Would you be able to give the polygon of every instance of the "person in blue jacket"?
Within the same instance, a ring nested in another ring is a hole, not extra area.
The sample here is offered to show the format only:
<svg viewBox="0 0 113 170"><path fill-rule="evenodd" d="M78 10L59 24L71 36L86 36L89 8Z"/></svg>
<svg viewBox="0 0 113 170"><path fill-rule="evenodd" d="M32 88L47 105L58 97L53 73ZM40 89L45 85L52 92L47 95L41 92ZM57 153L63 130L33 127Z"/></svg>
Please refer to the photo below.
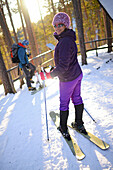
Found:
<svg viewBox="0 0 113 170"><path fill-rule="evenodd" d="M83 124L84 124L83 119L82 121L84 105L83 102L81 95L81 82L83 75L81 68L78 62L77 55L77 46L75 42L76 41L76 37L75 32L71 29L69 29L70 23L70 18L67 13L61 12L59 13L58 13L54 16L52 24L53 24L55 31L54 36L58 41L57 45L56 45L54 54L55 66L54 70L48 73L46 73L46 77L48 78L52 78L56 76L58 76L60 81L60 125L59 129L62 133L64 137L70 140L70 137L67 126L67 122L69 113L69 105L70 99L71 99L74 105L75 111L75 120L76 121L72 122L72 126L78 130L82 133L87 134L86 130ZM43 74L41 73L42 78L43 78Z"/></svg>
<svg viewBox="0 0 113 170"><path fill-rule="evenodd" d="M23 71L25 75L26 80L28 89L30 91L36 90L36 88L34 87L32 87L31 83L34 83L32 79L33 76L36 69L36 67L31 63L29 63L28 59L28 55L26 54L26 50L29 44L29 41L28 40L24 40L22 43L18 43L18 48L19 46L18 52L18 56L20 61L19 66Z"/></svg>

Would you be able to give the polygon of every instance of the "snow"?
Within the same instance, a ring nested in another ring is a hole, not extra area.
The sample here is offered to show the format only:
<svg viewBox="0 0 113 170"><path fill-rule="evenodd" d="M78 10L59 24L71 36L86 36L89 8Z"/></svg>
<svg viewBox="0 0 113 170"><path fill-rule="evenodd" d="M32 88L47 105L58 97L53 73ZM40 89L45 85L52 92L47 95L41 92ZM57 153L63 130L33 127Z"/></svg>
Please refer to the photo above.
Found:
<svg viewBox="0 0 113 170"><path fill-rule="evenodd" d="M82 161L78 161L71 151L67 144L60 133L56 128L49 115L49 112L52 111L59 112L59 82L57 78L50 80L46 80L46 93L47 115L48 121L49 141L47 141L46 118L45 110L44 89L32 96L27 89L26 83L21 90L19 87L19 81L15 82L16 94L8 94L6 97L4 94L3 85L0 86L0 170L57 170L61 169L66 170L83 170L90 170L113 169L113 52L109 53L108 54L105 49L103 50L98 50L99 55L97 58L95 51L89 52L87 53L88 57L88 65L82 66L83 73L84 75L82 83L82 91L81 91L85 106L87 110L95 120L98 123L94 123L84 110L84 117L83 117L86 129L109 144L110 148L107 150L102 150L81 135L74 131L70 129L71 134L82 150L86 155L86 156ZM71 122L74 118L74 108L72 103L70 101L70 112L68 121ZM36 77L34 76L34 80L36 81Z"/></svg>

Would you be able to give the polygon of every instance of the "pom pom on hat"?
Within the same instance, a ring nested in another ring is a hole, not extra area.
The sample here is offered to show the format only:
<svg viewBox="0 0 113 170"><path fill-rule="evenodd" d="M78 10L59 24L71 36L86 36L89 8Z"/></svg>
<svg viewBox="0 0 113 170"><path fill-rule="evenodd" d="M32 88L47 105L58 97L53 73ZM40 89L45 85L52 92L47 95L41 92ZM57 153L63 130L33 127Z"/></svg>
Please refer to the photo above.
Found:
<svg viewBox="0 0 113 170"><path fill-rule="evenodd" d="M54 26L56 24L60 24L61 23L65 25L67 29L68 28L69 28L71 22L70 21L70 17L68 16L69 15L64 12L60 12L56 14L53 19L52 25Z"/></svg>

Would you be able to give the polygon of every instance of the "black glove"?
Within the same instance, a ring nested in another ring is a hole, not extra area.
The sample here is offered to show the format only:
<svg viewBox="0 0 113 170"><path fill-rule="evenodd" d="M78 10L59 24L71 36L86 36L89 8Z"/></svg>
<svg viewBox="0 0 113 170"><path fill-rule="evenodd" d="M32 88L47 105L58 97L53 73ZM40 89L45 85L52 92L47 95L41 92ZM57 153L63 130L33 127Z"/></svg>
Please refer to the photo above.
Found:
<svg viewBox="0 0 113 170"><path fill-rule="evenodd" d="M50 73L53 69L54 71L54 69L53 65L50 70Z"/></svg>

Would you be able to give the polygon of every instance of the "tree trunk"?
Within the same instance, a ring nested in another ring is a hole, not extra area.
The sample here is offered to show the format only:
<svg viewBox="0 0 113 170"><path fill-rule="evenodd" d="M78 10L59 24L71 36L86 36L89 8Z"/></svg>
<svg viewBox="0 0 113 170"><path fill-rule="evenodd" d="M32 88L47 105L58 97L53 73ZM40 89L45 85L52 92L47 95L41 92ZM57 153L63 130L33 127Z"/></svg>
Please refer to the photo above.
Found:
<svg viewBox="0 0 113 170"><path fill-rule="evenodd" d="M37 44L35 38L34 33L30 19L29 14L24 1L20 0L21 4L21 6L24 17L26 25L29 38L29 40L30 44L33 57L35 57L38 53L39 55L39 52Z"/></svg>
<svg viewBox="0 0 113 170"><path fill-rule="evenodd" d="M66 13L67 12L65 2L64 0L60 0L60 2L63 6L63 11Z"/></svg>
<svg viewBox="0 0 113 170"><path fill-rule="evenodd" d="M10 52L11 47L13 43L11 35L6 22L5 19L3 12L3 10L1 6L0 7L0 23L4 36L7 47L9 53Z"/></svg>
<svg viewBox="0 0 113 170"><path fill-rule="evenodd" d="M5 58L6 58L7 62L7 69L11 68L11 60L12 59L8 58L6 45L2 37L0 37L0 45L1 47L2 45L1 50L3 49Z"/></svg>
<svg viewBox="0 0 113 170"><path fill-rule="evenodd" d="M105 38L105 28L103 26L103 22L102 13L100 12L99 11L100 15L100 24L101 36L102 39ZM102 45L104 45L106 41L102 41L101 44Z"/></svg>
<svg viewBox="0 0 113 170"><path fill-rule="evenodd" d="M56 13L56 11L54 5L53 0L51 0L51 6L53 10L53 15L57 14Z"/></svg>
<svg viewBox="0 0 113 170"><path fill-rule="evenodd" d="M8 12L10 20L12 26L15 39L16 43L18 43L18 39L16 33L13 22L11 14L9 7L8 2L9 1L5 0L6 5Z"/></svg>
<svg viewBox="0 0 113 170"><path fill-rule="evenodd" d="M25 39L27 39L26 29L25 31L25 29L23 20L21 10L19 2L19 0L17 0L18 10L20 15L22 26L24 34Z"/></svg>
<svg viewBox="0 0 113 170"><path fill-rule="evenodd" d="M12 86L8 76L4 62L2 57L1 50L0 52L0 77L2 81L4 87L5 93L6 96L8 93L15 93L16 92L12 83Z"/></svg>
<svg viewBox="0 0 113 170"><path fill-rule="evenodd" d="M74 9L74 13L76 20L78 32L79 42L80 46L80 50L82 58L82 65L87 64L87 62L86 58L87 58L85 45L84 42L84 35L83 24L82 17L81 4L80 0L72 0Z"/></svg>
<svg viewBox="0 0 113 170"><path fill-rule="evenodd" d="M40 14L41 20L43 27L44 35L45 43L47 43L47 39L45 26L43 21L42 14L40 8L39 0L37 0L39 12Z"/></svg>
<svg viewBox="0 0 113 170"><path fill-rule="evenodd" d="M104 10L103 8L104 22L106 35L106 38L108 38L107 42L108 46L108 53L112 51L112 39L108 39L112 37L111 28L110 19L108 15Z"/></svg>
<svg viewBox="0 0 113 170"><path fill-rule="evenodd" d="M91 34L89 33L91 33L90 29L91 31L91 26L88 27L87 26L85 30L84 28L85 34L85 36L86 40L85 38L86 42L90 41ZM82 2L84 9L84 17L87 22L89 20L86 8L84 0ZM91 48L91 46L89 42L87 45L86 43L86 49L89 48L87 49Z"/></svg>
<svg viewBox="0 0 113 170"><path fill-rule="evenodd" d="M71 22L72 24L72 19L71 14L72 16L72 11L70 6L70 2L67 0L66 1L67 5L66 6L66 12L69 14ZM73 23L71 26L73 30Z"/></svg>

